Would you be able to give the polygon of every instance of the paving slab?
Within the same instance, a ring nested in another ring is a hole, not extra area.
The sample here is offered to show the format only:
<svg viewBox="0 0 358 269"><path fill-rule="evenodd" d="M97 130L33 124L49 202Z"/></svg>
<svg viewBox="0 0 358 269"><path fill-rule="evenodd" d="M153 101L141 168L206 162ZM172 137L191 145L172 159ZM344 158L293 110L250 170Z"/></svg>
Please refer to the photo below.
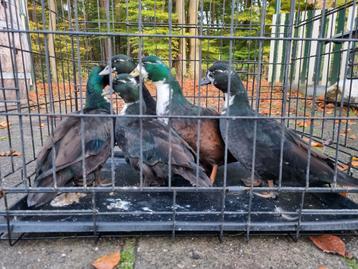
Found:
<svg viewBox="0 0 358 269"><path fill-rule="evenodd" d="M322 264L330 269L343 268L350 268L344 258L334 255L324 253L316 248L307 238L302 238L296 242L291 238L287 236L254 236L248 242L243 235L234 237L226 236L221 244L216 237L193 237L177 238L173 240L169 238L143 238L139 240L137 248L136 264L136 268L156 269L173 268L210 268L214 269L255 268L261 268L265 269L272 268L289 268L318 269ZM348 242L349 249L355 257L357 257L358 237L347 237L343 239Z"/></svg>
<svg viewBox="0 0 358 269"><path fill-rule="evenodd" d="M116 251L120 251L122 246L124 245L124 240L120 239L105 238L101 239L96 243L96 239L60 239L48 240L23 240L19 242L11 248L6 240L0 241L0 269L67 269L86 269L93 268L90 263L102 256Z"/></svg>

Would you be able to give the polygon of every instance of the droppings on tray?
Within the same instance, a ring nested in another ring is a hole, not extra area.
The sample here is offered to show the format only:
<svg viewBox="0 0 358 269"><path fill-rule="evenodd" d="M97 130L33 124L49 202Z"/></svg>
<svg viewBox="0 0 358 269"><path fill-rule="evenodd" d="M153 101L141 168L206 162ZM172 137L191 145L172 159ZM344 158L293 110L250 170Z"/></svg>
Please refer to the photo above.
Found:
<svg viewBox="0 0 358 269"><path fill-rule="evenodd" d="M119 199L108 199L106 200L110 202L110 204L106 206L108 210L117 209L125 210L127 211L131 205L131 203L127 201L124 201L118 198Z"/></svg>
<svg viewBox="0 0 358 269"><path fill-rule="evenodd" d="M153 212L153 210L148 207L142 207L142 210L145 211L149 212Z"/></svg>

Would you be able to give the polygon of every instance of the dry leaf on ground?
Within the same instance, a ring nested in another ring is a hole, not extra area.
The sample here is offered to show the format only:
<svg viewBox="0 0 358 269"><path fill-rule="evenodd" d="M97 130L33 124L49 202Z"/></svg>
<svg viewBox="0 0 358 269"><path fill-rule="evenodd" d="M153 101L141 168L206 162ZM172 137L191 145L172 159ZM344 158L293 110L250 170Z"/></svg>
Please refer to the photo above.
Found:
<svg viewBox="0 0 358 269"><path fill-rule="evenodd" d="M0 157L9 157L11 156L16 157L21 156L21 153L15 150L9 150L11 151L0 152Z"/></svg>
<svg viewBox="0 0 358 269"><path fill-rule="evenodd" d="M297 126L302 127L309 127L310 125L310 121L306 121L301 120L297 121Z"/></svg>
<svg viewBox="0 0 358 269"><path fill-rule="evenodd" d="M328 103L327 105L326 103L326 108L335 108L336 107L334 103Z"/></svg>
<svg viewBox="0 0 358 269"><path fill-rule="evenodd" d="M327 253L338 254L344 257L350 257L350 253L349 255L346 250L345 244L341 238L335 235L325 234L321 235L315 236L310 236L309 238L313 243L313 244L324 252Z"/></svg>
<svg viewBox="0 0 358 269"><path fill-rule="evenodd" d="M113 269L119 264L120 260L120 253L119 251L101 257L96 260L92 263L92 266L97 269Z"/></svg>
<svg viewBox="0 0 358 269"><path fill-rule="evenodd" d="M7 121L1 121L0 124L0 129L4 129L8 128L10 124L8 126Z"/></svg>
<svg viewBox="0 0 358 269"><path fill-rule="evenodd" d="M311 144L312 147L323 147L323 144L319 142L315 141L312 141Z"/></svg>
<svg viewBox="0 0 358 269"><path fill-rule="evenodd" d="M349 169L349 165L343 163L339 163L337 166L337 168L341 171L345 171Z"/></svg>
<svg viewBox="0 0 358 269"><path fill-rule="evenodd" d="M324 146L322 143L315 141L311 140L311 146L313 147L320 148ZM303 139L308 145L309 141L309 138L307 137L303 137Z"/></svg>
<svg viewBox="0 0 358 269"><path fill-rule="evenodd" d="M357 168L358 166L358 157L353 157L352 159L351 166L355 168Z"/></svg>
<svg viewBox="0 0 358 269"><path fill-rule="evenodd" d="M320 265L317 269L330 269L328 267L324 265Z"/></svg>

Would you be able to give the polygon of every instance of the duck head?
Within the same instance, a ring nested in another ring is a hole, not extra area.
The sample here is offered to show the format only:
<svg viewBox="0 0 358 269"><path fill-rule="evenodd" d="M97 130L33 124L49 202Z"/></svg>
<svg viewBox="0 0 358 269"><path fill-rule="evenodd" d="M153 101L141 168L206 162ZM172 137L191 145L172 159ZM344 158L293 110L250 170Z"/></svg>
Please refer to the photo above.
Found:
<svg viewBox="0 0 358 269"><path fill-rule="evenodd" d="M95 86L101 85L104 87L108 85L109 85L109 75L101 75L101 74L105 69L106 67L102 65L98 65L100 66L95 66L91 69L88 77L87 86L88 87L91 89L97 87Z"/></svg>
<svg viewBox="0 0 358 269"><path fill-rule="evenodd" d="M109 75L105 75L103 76L99 74L106 68L103 66L96 66L91 69L91 70L88 77L86 89L86 103L85 107L88 108L105 108L105 109L109 108L109 104L107 100L102 96L102 92L105 87L109 85Z"/></svg>
<svg viewBox="0 0 358 269"><path fill-rule="evenodd" d="M128 74L124 73L125 74L118 74L113 80L113 88L114 92L115 92L121 96L125 103L132 103L136 102L140 99L140 95L139 97L140 92L139 85L135 78Z"/></svg>
<svg viewBox="0 0 358 269"><path fill-rule="evenodd" d="M235 71L229 64L228 62L216 61L207 71L206 76L201 80L200 85L212 84L221 91L226 94L230 92L230 95L234 95L238 94L242 92L246 94L246 92L239 76ZM230 79L230 86L229 84L229 78ZM229 91L229 86L231 87Z"/></svg>
<svg viewBox="0 0 358 269"><path fill-rule="evenodd" d="M112 72L117 72L118 74L125 73L129 73L133 71L136 67L136 65L134 62L133 58L123 54L120 54L113 56L111 60ZM111 72L110 64L109 66L108 64L100 74L101 75L109 75Z"/></svg>
<svg viewBox="0 0 358 269"><path fill-rule="evenodd" d="M163 63L159 57L152 55L149 56L145 57L142 59L142 63L137 65L137 67L129 74L133 76L133 77L137 77L141 74L144 79L146 79L150 80L154 82L163 81L168 78L169 75L170 77L170 71L168 67Z"/></svg>

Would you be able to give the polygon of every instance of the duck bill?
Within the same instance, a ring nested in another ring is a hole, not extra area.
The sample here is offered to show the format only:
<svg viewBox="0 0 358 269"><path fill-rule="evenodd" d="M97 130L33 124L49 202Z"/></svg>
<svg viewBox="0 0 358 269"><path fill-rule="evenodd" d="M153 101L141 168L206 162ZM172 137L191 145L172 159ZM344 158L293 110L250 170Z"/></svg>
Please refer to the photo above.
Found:
<svg viewBox="0 0 358 269"><path fill-rule="evenodd" d="M109 75L111 73L111 69L109 65L108 65L98 74L101 76ZM114 67L113 69L112 67L112 72L115 71Z"/></svg>
<svg viewBox="0 0 358 269"><path fill-rule="evenodd" d="M200 86L204 86L213 83L207 78L203 78L200 82L199 84Z"/></svg>
<svg viewBox="0 0 358 269"><path fill-rule="evenodd" d="M138 65L129 75L135 78L136 76L137 78L140 74L140 70L139 72Z"/></svg>

